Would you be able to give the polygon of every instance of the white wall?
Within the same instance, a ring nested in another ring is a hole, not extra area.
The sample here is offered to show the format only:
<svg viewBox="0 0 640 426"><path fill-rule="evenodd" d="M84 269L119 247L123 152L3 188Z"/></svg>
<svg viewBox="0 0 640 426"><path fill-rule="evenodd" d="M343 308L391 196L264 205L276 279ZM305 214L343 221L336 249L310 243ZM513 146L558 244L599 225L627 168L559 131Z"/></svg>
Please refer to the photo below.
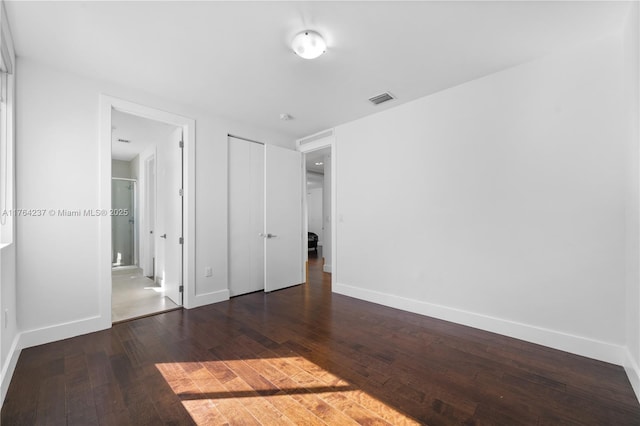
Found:
<svg viewBox="0 0 640 426"><path fill-rule="evenodd" d="M639 3L635 2L631 6L623 36L625 58L624 73L625 92L627 96L628 141L629 145L628 168L627 233L627 248L626 323L626 335L628 352L625 364L628 375L637 395L640 400L640 245L640 135L639 128L640 110L639 106L640 92L640 71L638 66L640 45L640 33L639 29L640 13Z"/></svg>
<svg viewBox="0 0 640 426"><path fill-rule="evenodd" d="M571 51L563 52L476 80L336 128L337 152L338 281L337 292L489 330L600 359L621 363L625 338L625 174L627 150L623 131L622 46L620 37L612 37ZM366 151L367 161L360 161Z"/></svg>
<svg viewBox="0 0 640 426"><path fill-rule="evenodd" d="M114 177L130 179L134 178L132 169L134 161L112 160L112 171L111 175Z"/></svg>
<svg viewBox="0 0 640 426"><path fill-rule="evenodd" d="M323 189L320 188L307 189L307 204L308 226L308 231L317 234L319 239L319 245L322 245L324 240L323 233Z"/></svg>
<svg viewBox="0 0 640 426"><path fill-rule="evenodd" d="M213 301L227 298L227 134L231 133L287 147L294 148L293 138L265 130L213 117L205 111L181 105L144 93L60 71L26 59L18 59L22 74L18 88L18 178L19 208L40 207L51 209L97 208L99 180L98 159L99 94L103 93L162 110L196 119L196 283L196 293L210 295ZM18 223L20 242L17 254L18 286L18 319L24 345L33 345L83 332L93 331L100 322L94 320L99 313L98 264L98 221L90 217L67 218L55 217L25 218ZM205 266L213 266L213 277L204 278Z"/></svg>
<svg viewBox="0 0 640 426"><path fill-rule="evenodd" d="M4 400L17 360L17 355L19 351L15 349L17 345L19 332L17 322L16 245L15 220L8 218L0 227L1 244L0 253L0 314L2 319L0 323L0 406ZM15 170L13 160L15 156L14 132L15 126L15 91L10 89L6 97L7 113L6 120L1 124L5 127L4 138L0 146L4 155L10 160L3 163L6 168L0 179L0 183L4 183L0 192L3 202L2 209L11 209L15 207ZM0 9L0 37L5 40L13 66L13 74L8 76L9 88L13 89L18 67L16 63L12 39L8 24L4 2L2 2Z"/></svg>

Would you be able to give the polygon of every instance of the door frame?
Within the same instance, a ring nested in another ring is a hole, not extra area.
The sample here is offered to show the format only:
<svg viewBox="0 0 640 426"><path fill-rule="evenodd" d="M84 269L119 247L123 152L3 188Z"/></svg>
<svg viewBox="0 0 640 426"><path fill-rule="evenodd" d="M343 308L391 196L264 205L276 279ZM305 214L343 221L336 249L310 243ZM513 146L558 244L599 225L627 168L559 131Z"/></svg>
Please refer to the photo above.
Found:
<svg viewBox="0 0 640 426"><path fill-rule="evenodd" d="M331 226L331 276L332 292L338 281L337 240L338 236L337 205L337 160L336 149L335 130L332 128L307 136L307 137L296 140L296 144L297 150L304 154L326 148L330 148L331 164ZM303 236L301 244L301 249L304 254L304 262L308 262L308 221L306 214L308 209L306 185L306 162L303 161L302 185L303 195Z"/></svg>
<svg viewBox="0 0 640 426"><path fill-rule="evenodd" d="M99 173L98 210L108 213L111 206L111 158L112 110L116 110L140 117L162 122L182 128L184 145L183 178L183 234L184 238L182 272L184 290L183 295L184 308L196 307L195 278L195 120L176 114L121 99L100 93ZM105 328L110 328L112 324L111 315L111 297L112 291L111 268L111 216L98 216L99 226L98 251L99 249L98 279L100 291L100 323Z"/></svg>

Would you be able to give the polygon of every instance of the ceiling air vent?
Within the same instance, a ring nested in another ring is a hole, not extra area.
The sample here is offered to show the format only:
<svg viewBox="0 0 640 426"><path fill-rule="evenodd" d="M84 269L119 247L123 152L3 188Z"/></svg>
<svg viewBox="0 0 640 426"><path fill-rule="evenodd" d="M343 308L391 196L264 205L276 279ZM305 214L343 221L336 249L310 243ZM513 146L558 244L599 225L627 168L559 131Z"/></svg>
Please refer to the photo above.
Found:
<svg viewBox="0 0 640 426"><path fill-rule="evenodd" d="M116 140L119 142L126 143L130 143L131 141L126 139L122 139L120 138Z"/></svg>
<svg viewBox="0 0 640 426"><path fill-rule="evenodd" d="M375 105L378 105L391 100L395 99L394 96L387 92L369 98L369 101Z"/></svg>

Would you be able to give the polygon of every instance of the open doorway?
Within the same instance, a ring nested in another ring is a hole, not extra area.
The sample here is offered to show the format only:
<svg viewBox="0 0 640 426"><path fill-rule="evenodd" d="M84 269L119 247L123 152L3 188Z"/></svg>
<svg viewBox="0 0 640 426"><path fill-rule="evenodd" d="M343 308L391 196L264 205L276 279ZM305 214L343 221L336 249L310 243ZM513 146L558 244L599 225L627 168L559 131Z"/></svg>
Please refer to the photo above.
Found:
<svg viewBox="0 0 640 426"><path fill-rule="evenodd" d="M112 298L111 309L112 322L118 322L178 308L182 305L182 295L177 290L180 285L182 261L178 239L182 234L182 202L177 193L182 184L182 156L178 144L183 131L180 127L115 110L111 113L112 155L111 241L112 255ZM156 189L176 187L175 195Z"/></svg>
<svg viewBox="0 0 640 426"><path fill-rule="evenodd" d="M331 272L331 252L330 248L331 240L331 147L327 147L305 153L306 186L305 191L306 199L307 247L306 252L309 264L315 266L309 271L320 269L325 272Z"/></svg>
<svg viewBox="0 0 640 426"><path fill-rule="evenodd" d="M321 271L320 274L330 275L331 286L335 286L337 277L336 272L337 267L336 244L337 236L336 209L336 173L335 138L333 128L297 140L298 149L304 156L304 173L302 182L304 198L303 202L305 214L304 221L306 231L312 232L318 236L317 246L317 254L314 245L315 236L303 235L302 248L306 262L307 283L315 281L309 279L309 273L313 271ZM316 190L322 186L321 196L322 204L322 218L318 219L320 208L318 208L320 191ZM314 268L310 268L310 262L315 262ZM320 281L327 281L326 276Z"/></svg>

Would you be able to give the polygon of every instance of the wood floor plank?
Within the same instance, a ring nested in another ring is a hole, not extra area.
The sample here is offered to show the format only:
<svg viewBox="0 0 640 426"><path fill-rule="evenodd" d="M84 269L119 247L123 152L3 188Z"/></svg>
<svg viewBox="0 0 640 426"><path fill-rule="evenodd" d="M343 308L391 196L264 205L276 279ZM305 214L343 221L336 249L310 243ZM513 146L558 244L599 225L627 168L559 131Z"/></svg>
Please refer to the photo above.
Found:
<svg viewBox="0 0 640 426"><path fill-rule="evenodd" d="M223 347L211 348L211 351L217 358L222 360L231 369L235 371L243 371L245 378L255 390L264 390L265 385L275 398L270 398L269 401L292 422L296 424L304 423L309 424L323 424L322 417L309 406L306 401L298 397L297 393L291 392L297 387L289 383L282 383L286 376L273 366L265 362L252 362L251 369L255 370L255 374L251 374L249 369L245 369L239 364L253 361L251 360L236 360L236 355ZM318 411L325 407L318 401Z"/></svg>
<svg viewBox="0 0 640 426"><path fill-rule="evenodd" d="M253 352L246 362L250 365L261 360L269 360L274 366L292 377L301 387L312 390L319 398L338 409L359 424L374 425L386 425L391 424L380 417L377 413L367 409L357 403L355 399L349 399L346 393L355 388L345 381L303 358L292 351L284 349L283 347L268 349L253 341L245 336L240 336L238 340L242 347L249 349ZM252 357L256 357L255 361Z"/></svg>
<svg viewBox="0 0 640 426"><path fill-rule="evenodd" d="M36 419L35 424L42 425L54 425L66 423L66 407L64 383L64 376L59 374L48 378L41 384L39 391Z"/></svg>
<svg viewBox="0 0 640 426"><path fill-rule="evenodd" d="M133 425L129 413L129 407L126 406L122 398L121 391L117 385L113 382L99 385L93 388L93 396L96 406L96 410L100 425L124 425ZM130 407L133 409L136 407Z"/></svg>
<svg viewBox="0 0 640 426"><path fill-rule="evenodd" d="M90 385L87 380L76 380L71 382L67 382L65 388L66 410L66 420L68 425L76 425L80 426L91 425L95 425L99 424L97 413Z"/></svg>
<svg viewBox="0 0 640 426"><path fill-rule="evenodd" d="M310 283L270 293L253 293L197 309L169 312L116 325L110 329L22 350L0 416L1 425L67 424L72 425L296 425L301 424L426 425L640 425L640 406L622 367L593 360L487 332L358 300L332 293L329 275L322 272L321 258L310 258Z"/></svg>

